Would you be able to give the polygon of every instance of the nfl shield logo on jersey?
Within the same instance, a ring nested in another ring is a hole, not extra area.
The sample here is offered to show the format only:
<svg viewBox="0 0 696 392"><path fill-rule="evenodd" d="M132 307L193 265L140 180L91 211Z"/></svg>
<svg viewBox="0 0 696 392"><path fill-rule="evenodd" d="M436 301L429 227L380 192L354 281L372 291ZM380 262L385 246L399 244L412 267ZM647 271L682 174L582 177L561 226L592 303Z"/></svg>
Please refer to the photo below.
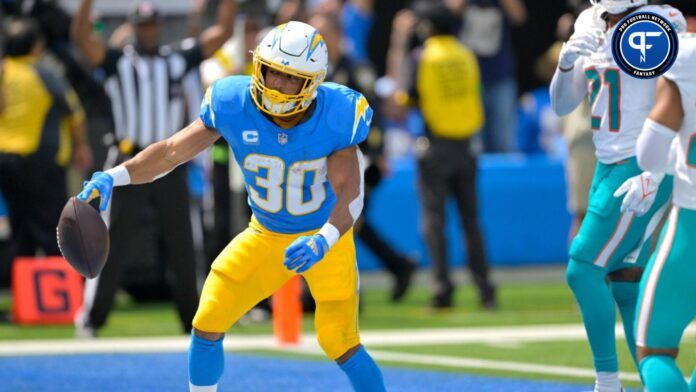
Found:
<svg viewBox="0 0 696 392"><path fill-rule="evenodd" d="M284 133L285 132L282 132L278 133L278 142L280 145L284 145L287 144L288 140L288 134Z"/></svg>

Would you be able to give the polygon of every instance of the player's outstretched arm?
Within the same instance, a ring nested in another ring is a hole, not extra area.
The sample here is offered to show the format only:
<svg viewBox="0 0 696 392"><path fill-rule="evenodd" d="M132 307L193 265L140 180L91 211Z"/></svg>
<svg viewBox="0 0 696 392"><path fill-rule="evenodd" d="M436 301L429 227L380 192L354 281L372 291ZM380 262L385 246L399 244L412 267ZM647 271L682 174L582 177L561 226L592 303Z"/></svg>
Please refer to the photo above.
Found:
<svg viewBox="0 0 696 392"><path fill-rule="evenodd" d="M314 236L303 236L294 241L286 250L284 264L289 269L302 274L323 258L326 253L339 239L345 233L351 228L361 213L363 205L363 170L364 166L361 152L357 146L351 146L335 152L327 158L328 179L337 199L328 221Z"/></svg>
<svg viewBox="0 0 696 392"><path fill-rule="evenodd" d="M206 127L201 120L197 119L186 127L165 140L152 144L134 157L123 164L128 171L132 184L148 183L171 171L179 165L192 159L206 148L211 145L220 137L219 133Z"/></svg>
<svg viewBox="0 0 696 392"><path fill-rule="evenodd" d="M97 197L101 198L100 209L106 209L113 187L131 184L141 184L150 182L168 173L181 164L188 161L213 143L220 137L219 133L206 127L201 120L198 119L169 138L153 144L149 146L131 159L120 165L106 171L94 173L90 181L86 183L83 189L77 197L88 202Z"/></svg>

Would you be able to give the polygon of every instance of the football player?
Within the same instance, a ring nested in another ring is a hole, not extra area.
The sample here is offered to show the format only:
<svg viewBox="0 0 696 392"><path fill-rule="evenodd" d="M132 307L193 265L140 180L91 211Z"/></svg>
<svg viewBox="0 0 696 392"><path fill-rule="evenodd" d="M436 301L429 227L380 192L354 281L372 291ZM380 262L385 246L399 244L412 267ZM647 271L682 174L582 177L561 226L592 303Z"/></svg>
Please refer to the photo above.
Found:
<svg viewBox="0 0 696 392"><path fill-rule="evenodd" d="M594 130L593 138L598 162L591 187L587 213L578 233L571 243L566 278L579 304L592 352L597 376L594 391L620 391L614 327L616 319L615 304L619 307L628 345L635 361L634 320L640 279L648 257L649 238L663 213L671 193L671 176L640 170L636 160L636 141L650 109L654 103L655 79L637 79L623 73L612 58L611 43L618 22L627 15L640 11L654 12L669 20L677 30L685 30L686 22L680 11L668 6L649 6L646 0L591 0L593 6L579 15L575 25L575 33L564 45L559 56L559 64L550 87L552 106L558 115L568 115L587 95L592 109L591 125Z"/></svg>
<svg viewBox="0 0 696 392"><path fill-rule="evenodd" d="M641 168L655 172L666 172L675 171L674 179L673 206L657 247L648 264L641 283L636 326L636 339L640 373L647 389L651 392L677 392L696 391L696 372L688 388L683 376L675 362L682 333L696 315L696 243L692 235L696 232L696 141L696 36L681 36L679 53L675 63L657 82L656 102L637 141L637 158ZM676 150L669 150L676 135Z"/></svg>
<svg viewBox="0 0 696 392"><path fill-rule="evenodd" d="M233 239L215 260L203 288L199 307L194 319L189 354L190 391L215 391L224 367L223 335L239 318L261 300L271 295L295 274L303 275L316 301L315 325L318 341L327 356L337 362L357 391L385 391L381 371L361 344L358 331L358 275L352 227L362 210L363 184L363 159L357 144L366 139L373 112L362 94L337 84L322 83L327 72L327 47L321 35L310 25L293 21L271 30L253 52L253 76L231 76L217 81L208 89L197 120L170 138L152 145L127 162L103 173L96 173L78 196L84 200L100 195L102 208L106 206L113 187L150 182L192 158L222 136L228 142L243 173L253 215L248 228Z"/></svg>

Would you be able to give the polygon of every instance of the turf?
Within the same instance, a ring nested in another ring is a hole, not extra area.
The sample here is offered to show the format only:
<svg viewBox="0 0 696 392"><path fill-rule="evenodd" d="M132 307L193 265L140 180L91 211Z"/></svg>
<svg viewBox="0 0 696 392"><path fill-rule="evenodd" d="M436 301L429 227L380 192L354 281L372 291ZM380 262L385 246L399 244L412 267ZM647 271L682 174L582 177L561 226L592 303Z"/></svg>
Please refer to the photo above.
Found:
<svg viewBox="0 0 696 392"><path fill-rule="evenodd" d="M0 358L0 376L3 380L3 390L87 392L96 391L181 391L187 385L186 356L179 354L127 354L116 355L45 356L37 357ZM226 354L225 365L226 370L220 382L220 391L323 391L348 392L352 390L348 381L337 366L327 361L323 362L241 354ZM578 386L553 382L536 382L504 377L486 377L388 367L382 367L385 381L390 391L468 391L487 392L510 391L549 392L574 392L583 391Z"/></svg>
<svg viewBox="0 0 696 392"><path fill-rule="evenodd" d="M483 310L478 306L474 290L470 288L459 290L455 299L456 309L448 312L433 312L428 310L429 292L425 287L415 287L402 303L395 305L389 302L386 288L375 287L364 290L361 298L362 306L360 324L362 330L481 326L500 326L580 323L581 319L571 293L563 283L509 283L501 286L499 293L500 308L495 312ZM528 363L579 367L591 369L592 365L588 344L584 341L563 341L559 342L538 342L515 345L456 344L400 347L379 347L380 351L430 354L523 362ZM166 303L135 304L120 296L107 326L100 332L103 337L172 335L181 333L173 304ZM17 326L9 324L0 324L0 340L67 338L73 337L73 326ZM513 376L531 379L550 379L586 383L590 381L575 378L469 369L457 369L400 363L393 363L400 367L443 370L452 373L467 373L502 376ZM685 337L678 362L687 375L696 363L694 356L696 344L691 338ZM272 329L270 322L256 324L238 324L230 332L238 335L249 334L270 333ZM621 367L623 371L636 372L623 341L618 344ZM299 357L317 359L321 356L271 351L264 352L254 351L265 355ZM304 319L304 331L313 332L313 324L310 316ZM0 298L0 310L9 310L9 298Z"/></svg>
<svg viewBox="0 0 696 392"><path fill-rule="evenodd" d="M480 344L423 346L397 347L380 347L379 351L384 351L464 357L521 362L536 364L558 365L591 369L593 365L589 345L584 341L554 341L550 342L537 342L503 346L496 346ZM691 340L681 343L681 354L678 358L678 362L684 374L690 375L696 365L696 342ZM617 345L617 349L621 371L636 373L637 371L624 340L620 340ZM482 374L502 374L494 371L466 370L467 373ZM548 376L524 374L514 375L533 379L548 378ZM563 380L568 380L577 382L578 378L569 378L553 376L554 379ZM638 382L627 382L626 386L639 386Z"/></svg>
<svg viewBox="0 0 696 392"><path fill-rule="evenodd" d="M589 347L585 341L549 341L506 345L468 344L429 345L415 346L397 346L393 347L381 346L374 349L383 352L421 354L520 362L534 364L574 367L592 369L592 359ZM535 380L553 379L559 381L590 385L593 380L573 377L554 376L539 374L481 369L470 369L456 368L433 365L412 364L401 362L380 361L381 364L410 368L445 371L443 372L514 377ZM682 344L678 363L682 370L683 374L690 375L696 364L696 342L690 341ZM314 359L319 360L323 359L322 355L291 352L285 351L281 352L268 350L252 350L244 352L259 355L272 355L281 357ZM637 372L624 341L620 340L617 345L620 364L620 370L631 373ZM625 381L624 385L628 387L639 387L640 383L633 381Z"/></svg>
<svg viewBox="0 0 696 392"><path fill-rule="evenodd" d="M572 294L565 284L557 283L510 283L499 287L499 309L493 312L481 309L473 288L458 289L455 299L455 310L443 312L434 312L428 308L430 293L424 288L415 288L403 303L394 306L388 301L386 292L379 290L367 290L362 297L364 307L360 321L361 329L392 329L396 327L404 328L485 326L490 325L501 326L563 323L576 323L581 321Z"/></svg>
<svg viewBox="0 0 696 392"><path fill-rule="evenodd" d="M480 310L473 288L458 289L455 300L456 309L448 312L433 312L428 309L430 294L425 287L415 287L402 303L395 305L388 301L388 291L380 288L366 289L361 296L362 307L360 325L362 330L379 329L444 327L483 326L489 325L502 326L533 324L566 323L581 322L571 293L563 283L511 283L501 287L499 291L500 308L495 312ZM100 336L106 337L127 336L148 336L171 335L182 333L173 304L165 303L135 304L124 297L119 297L114 311L110 316L107 326L100 331ZM73 326L18 326L10 324L0 324L0 340L59 338L69 338L73 336ZM243 334L270 333L272 329L270 323L242 324L234 326L231 333ZM310 332L314 330L312 318L308 315L304 320L304 329ZM10 309L10 303L8 297L0 300L0 311Z"/></svg>

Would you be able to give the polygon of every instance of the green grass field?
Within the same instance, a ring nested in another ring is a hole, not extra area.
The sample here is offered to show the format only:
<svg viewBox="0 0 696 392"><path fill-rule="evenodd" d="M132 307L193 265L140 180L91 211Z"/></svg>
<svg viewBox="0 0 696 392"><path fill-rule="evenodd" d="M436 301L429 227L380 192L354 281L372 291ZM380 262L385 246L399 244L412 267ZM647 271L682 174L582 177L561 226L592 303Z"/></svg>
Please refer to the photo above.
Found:
<svg viewBox="0 0 696 392"><path fill-rule="evenodd" d="M428 309L429 293L425 287L415 287L403 302L395 305L389 302L386 288L373 287L365 290L361 297L363 307L360 317L360 327L364 330L405 328L459 327L492 325L501 326L556 323L560 324L580 322L580 317L575 307L571 293L563 284L551 283L514 283L501 286L499 292L500 308L494 312L479 310L473 289L463 288L457 291L456 310L434 313ZM114 311L110 316L108 324L99 335L104 337L173 335L180 333L178 320L172 303L134 304L125 297L119 297ZM13 339L69 338L73 336L73 326L19 326L0 324L0 340ZM232 333L269 333L273 330L269 324L233 326ZM10 298L1 298L0 311L10 309ZM312 320L309 315L305 319L304 326L307 331L314 331Z"/></svg>
<svg viewBox="0 0 696 392"><path fill-rule="evenodd" d="M425 287L415 287L402 304L394 305L387 300L387 288L373 287L364 290L362 297L363 307L360 320L361 330L366 331L398 329L453 327L511 326L545 324L572 324L581 322L572 294L563 283L518 283L502 284L499 291L500 308L496 311L485 311L479 308L473 290L469 287L460 289L457 293L455 310L447 312L433 312L428 309L429 293ZM588 345L584 340L568 341L526 342L510 344L450 344L399 346L380 346L377 350L398 353L425 354L576 367L592 369L592 362ZM151 336L180 334L179 325L172 303L135 304L121 297L114 312L100 335L104 337L129 336ZM72 326L28 327L0 324L0 340L70 338L74 335ZM429 365L399 363L394 365L481 374L515 376L537 379L548 379L584 382L589 381L570 377L512 373L508 371L455 369ZM680 366L689 374L696 364L695 354L696 344L692 336L685 336L679 360ZM265 323L237 325L232 329L231 334L266 334L273 331L269 321ZM622 340L618 345L621 370L636 373L625 344ZM316 355L273 351L253 351L258 354L321 358ZM304 331L313 332L313 324L310 316L304 319ZM1 298L0 310L9 310L9 298ZM636 382L628 382L628 386L637 386Z"/></svg>

